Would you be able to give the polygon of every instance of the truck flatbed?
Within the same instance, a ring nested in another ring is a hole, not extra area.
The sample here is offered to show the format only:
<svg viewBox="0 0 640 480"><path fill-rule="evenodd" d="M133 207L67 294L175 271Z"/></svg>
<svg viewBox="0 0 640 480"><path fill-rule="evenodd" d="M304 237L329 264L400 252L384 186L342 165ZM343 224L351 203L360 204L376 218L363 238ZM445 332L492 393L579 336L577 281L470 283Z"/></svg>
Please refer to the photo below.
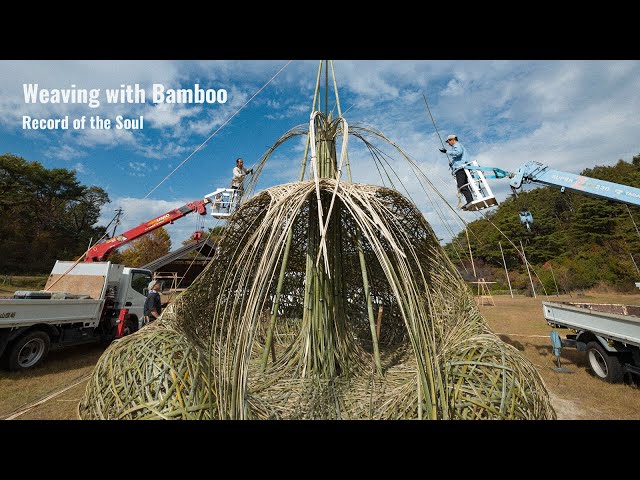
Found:
<svg viewBox="0 0 640 480"><path fill-rule="evenodd" d="M110 341L132 332L141 327L140 323L146 298L145 289L152 277L151 270L131 268L109 262L89 262L57 261L42 291L17 291L11 299L0 299L0 364L6 364L10 370L22 370L33 368L45 359L50 349L96 341Z"/></svg>
<svg viewBox="0 0 640 480"><path fill-rule="evenodd" d="M636 305L584 303L572 302L542 302L544 317L549 325L555 328L571 329L575 334L566 335L566 339L560 339L562 347L570 347L587 352L587 358L592 371L600 378L611 383L621 382L626 374L640 375L640 306Z"/></svg>
<svg viewBox="0 0 640 480"><path fill-rule="evenodd" d="M104 299L6 299L0 302L0 328L22 327L26 324L37 324L58 325L83 322L85 327L94 327L97 323Z"/></svg>
<svg viewBox="0 0 640 480"><path fill-rule="evenodd" d="M595 334L627 344L640 347L640 306L617 304L604 304L561 302L543 302L544 317L551 326L579 330L591 331Z"/></svg>

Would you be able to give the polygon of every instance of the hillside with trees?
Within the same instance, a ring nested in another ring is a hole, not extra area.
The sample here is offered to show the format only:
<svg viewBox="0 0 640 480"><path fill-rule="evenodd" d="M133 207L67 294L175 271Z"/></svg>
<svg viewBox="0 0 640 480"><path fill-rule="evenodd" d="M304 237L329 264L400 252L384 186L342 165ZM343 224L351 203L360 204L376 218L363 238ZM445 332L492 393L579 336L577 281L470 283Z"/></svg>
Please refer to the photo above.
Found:
<svg viewBox="0 0 640 480"><path fill-rule="evenodd" d="M565 192L549 187L540 187L509 198L496 208L485 210L482 219L468 224L468 232L461 231L445 248L466 279L474 281L469 252L469 243L476 269L476 277L498 282L495 288L508 289L500 246L504 249L505 261L513 288L527 290L529 281L522 257L515 251L522 241L526 257L549 294L556 293L556 284L560 292L584 289L603 284L620 291L636 291L635 282L640 282L640 232L637 225L640 221L640 208L579 193ZM613 166L598 166L581 171L581 175L640 188L640 155L634 157L631 163L621 160ZM518 212L525 208L533 214L534 222L530 232L521 224ZM540 288L533 272L535 289Z"/></svg>

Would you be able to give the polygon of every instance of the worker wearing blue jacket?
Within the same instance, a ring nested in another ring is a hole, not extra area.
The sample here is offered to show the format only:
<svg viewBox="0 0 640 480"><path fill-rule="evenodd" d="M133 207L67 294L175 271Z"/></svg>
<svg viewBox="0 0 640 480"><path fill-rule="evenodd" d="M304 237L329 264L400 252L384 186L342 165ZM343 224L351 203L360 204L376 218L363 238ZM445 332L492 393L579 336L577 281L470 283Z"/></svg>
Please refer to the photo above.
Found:
<svg viewBox="0 0 640 480"><path fill-rule="evenodd" d="M473 201L473 196L469 188L467 175L464 169L464 167L472 162L463 145L458 140L457 135L449 134L445 143L448 143L451 149L448 153L444 148L438 149L443 153L445 153L449 159L450 167L454 176L456 178L458 189L464 196L467 204Z"/></svg>

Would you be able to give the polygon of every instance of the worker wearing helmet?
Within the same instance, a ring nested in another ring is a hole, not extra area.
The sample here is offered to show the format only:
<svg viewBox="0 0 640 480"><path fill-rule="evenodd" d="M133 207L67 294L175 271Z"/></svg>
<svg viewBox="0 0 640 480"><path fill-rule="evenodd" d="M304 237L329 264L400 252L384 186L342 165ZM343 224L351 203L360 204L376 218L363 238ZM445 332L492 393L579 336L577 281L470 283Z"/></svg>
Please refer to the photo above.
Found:
<svg viewBox="0 0 640 480"><path fill-rule="evenodd" d="M446 143L452 148L449 152L444 148L439 149L441 152L446 154L449 160L451 170L457 181L458 191L464 195L467 205L473 201L473 197L470 189L468 185L469 181L464 167L472 162L463 145L458 140L457 135L451 134L447 136Z"/></svg>

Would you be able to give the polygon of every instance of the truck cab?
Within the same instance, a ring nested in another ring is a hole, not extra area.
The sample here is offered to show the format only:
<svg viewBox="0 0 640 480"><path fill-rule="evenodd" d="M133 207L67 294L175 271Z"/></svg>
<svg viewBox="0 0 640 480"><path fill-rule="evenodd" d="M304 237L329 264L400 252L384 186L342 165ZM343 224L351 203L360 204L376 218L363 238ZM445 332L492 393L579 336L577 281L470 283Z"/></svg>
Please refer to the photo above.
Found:
<svg viewBox="0 0 640 480"><path fill-rule="evenodd" d="M152 273L148 270L137 268L124 267L120 281L119 290L121 293L119 296L119 303L115 307L121 309L126 309L130 323L137 325L138 319L143 317L144 304L146 299L145 293L148 285L152 278Z"/></svg>

